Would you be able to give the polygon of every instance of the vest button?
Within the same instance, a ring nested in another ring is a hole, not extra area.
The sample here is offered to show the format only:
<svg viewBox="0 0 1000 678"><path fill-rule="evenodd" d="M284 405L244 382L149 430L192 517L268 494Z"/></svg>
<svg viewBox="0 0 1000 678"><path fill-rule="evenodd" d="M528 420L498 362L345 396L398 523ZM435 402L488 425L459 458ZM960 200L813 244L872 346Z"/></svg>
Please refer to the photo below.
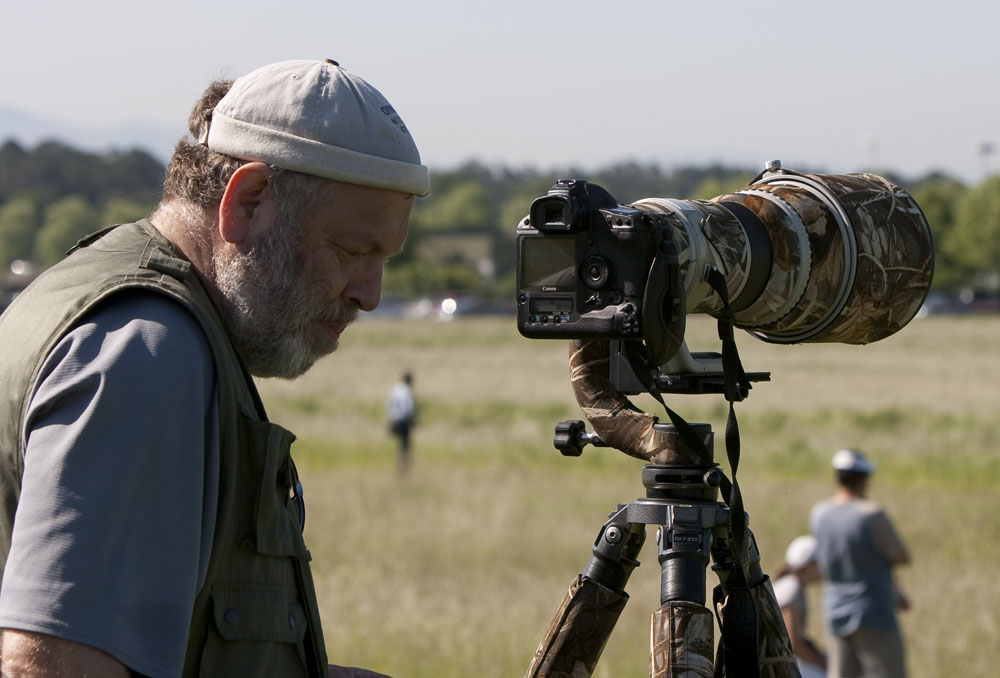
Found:
<svg viewBox="0 0 1000 678"><path fill-rule="evenodd" d="M225 611L224 616L225 621L230 624L234 625L239 623L240 619L239 611L233 608L230 608Z"/></svg>
<svg viewBox="0 0 1000 678"><path fill-rule="evenodd" d="M295 629L296 627L296 620L294 615L293 614L289 614L288 619L288 623L290 627L290 628Z"/></svg>

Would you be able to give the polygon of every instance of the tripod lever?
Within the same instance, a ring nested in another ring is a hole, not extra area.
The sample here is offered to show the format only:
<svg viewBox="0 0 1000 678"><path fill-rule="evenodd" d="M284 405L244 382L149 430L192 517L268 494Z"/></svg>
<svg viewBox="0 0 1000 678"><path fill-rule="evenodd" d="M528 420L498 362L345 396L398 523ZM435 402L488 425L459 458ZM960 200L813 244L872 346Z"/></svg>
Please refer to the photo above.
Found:
<svg viewBox="0 0 1000 678"><path fill-rule="evenodd" d="M642 524L628 521L628 507L621 504L601 529L592 549L592 555L582 575L585 579L590 579L615 592L624 593L625 587L632 572L639 564L637 558L645 539L645 530Z"/></svg>

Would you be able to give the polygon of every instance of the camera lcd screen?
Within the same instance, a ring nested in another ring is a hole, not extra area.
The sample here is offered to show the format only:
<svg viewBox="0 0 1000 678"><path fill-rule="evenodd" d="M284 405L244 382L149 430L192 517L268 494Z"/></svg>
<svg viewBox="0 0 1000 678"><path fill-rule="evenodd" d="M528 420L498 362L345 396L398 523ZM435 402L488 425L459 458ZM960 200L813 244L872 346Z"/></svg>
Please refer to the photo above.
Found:
<svg viewBox="0 0 1000 678"><path fill-rule="evenodd" d="M558 290L574 290L576 286L575 237L545 236L524 238L521 243L521 289Z"/></svg>
<svg viewBox="0 0 1000 678"><path fill-rule="evenodd" d="M554 315L563 316L567 316L573 312L573 299L570 297L531 297L529 304L529 313L536 315L545 315L550 316Z"/></svg>

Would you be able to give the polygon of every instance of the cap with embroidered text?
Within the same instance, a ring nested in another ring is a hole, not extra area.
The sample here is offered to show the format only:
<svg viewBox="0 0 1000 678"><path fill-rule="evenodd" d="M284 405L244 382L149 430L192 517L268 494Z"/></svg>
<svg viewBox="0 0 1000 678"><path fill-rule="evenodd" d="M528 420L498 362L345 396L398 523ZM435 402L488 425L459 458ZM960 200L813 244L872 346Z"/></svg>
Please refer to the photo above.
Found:
<svg viewBox="0 0 1000 678"><path fill-rule="evenodd" d="M423 196L429 192L429 170L421 162L416 144L402 119L385 97L367 82L330 59L285 61L265 66L237 79L228 93L219 101L199 141L216 152L246 160L259 161L287 169L363 186L387 189Z"/></svg>

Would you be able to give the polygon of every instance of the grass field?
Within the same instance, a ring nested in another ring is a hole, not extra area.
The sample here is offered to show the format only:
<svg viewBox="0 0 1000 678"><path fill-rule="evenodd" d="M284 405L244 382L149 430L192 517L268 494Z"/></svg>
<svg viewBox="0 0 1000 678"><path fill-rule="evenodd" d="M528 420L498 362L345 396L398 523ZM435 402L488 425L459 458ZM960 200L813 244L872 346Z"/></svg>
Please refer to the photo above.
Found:
<svg viewBox="0 0 1000 678"><path fill-rule="evenodd" d="M463 319L441 324L367 317L346 332L340 351L297 382L263 381L260 387L273 420L297 432L293 453L301 468L309 511L307 530L331 662L373 668L398 678L521 677L568 584L586 563L593 540L611 510L642 495L639 462L612 450L588 448L580 459L563 458L551 446L552 428L559 420L580 417L569 383L565 342L523 340L509 318ZM1000 317L931 317L915 321L894 337L866 347L838 345L772 346L741 332L736 336L747 371L771 371L771 381L757 384L737 410L742 436L741 486L767 572L777 571L787 542L804 531L810 506L833 491L829 457L841 446L860 446L878 464L871 495L887 508L914 554L914 563L898 575L914 606L902 616L911 678L995 675L1000 659L1000 584L989 574L1000 559ZM647 677L649 616L659 603L659 570L652 529L628 588L631 598L594 675L621 678ZM395 451L384 421L384 398L403 369L413 370L420 414L412 473L401 479L395 472ZM726 410L721 396L674 396L667 403L688 420L711 423L717 434L716 457L728 471L722 439ZM712 320L692 317L686 337L692 350L717 350ZM819 592L811 591L811 634L822 641ZM663 415L646 397L635 399L647 411Z"/></svg>

